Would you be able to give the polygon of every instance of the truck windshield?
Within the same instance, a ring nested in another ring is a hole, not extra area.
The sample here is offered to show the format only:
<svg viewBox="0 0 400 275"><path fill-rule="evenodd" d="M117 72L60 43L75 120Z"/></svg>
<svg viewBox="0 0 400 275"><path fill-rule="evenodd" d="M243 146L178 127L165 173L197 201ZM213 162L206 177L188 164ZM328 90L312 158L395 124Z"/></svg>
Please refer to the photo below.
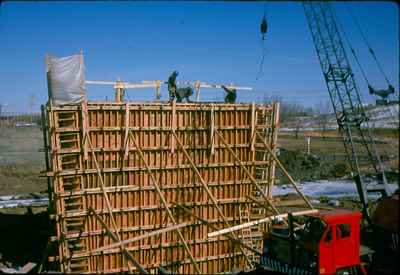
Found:
<svg viewBox="0 0 400 275"><path fill-rule="evenodd" d="M310 216L303 216L300 218L296 218L296 223L298 223L299 224L298 229L300 230L294 230L296 231L296 235L301 239L305 241L314 241L318 242L321 238L327 226L325 222L324 222L320 219L316 217Z"/></svg>

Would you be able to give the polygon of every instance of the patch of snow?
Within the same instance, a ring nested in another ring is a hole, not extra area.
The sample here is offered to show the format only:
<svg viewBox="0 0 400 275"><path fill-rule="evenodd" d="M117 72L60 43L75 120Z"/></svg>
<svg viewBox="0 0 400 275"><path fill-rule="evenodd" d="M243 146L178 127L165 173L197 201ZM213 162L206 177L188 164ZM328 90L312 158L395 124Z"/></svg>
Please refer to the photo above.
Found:
<svg viewBox="0 0 400 275"><path fill-rule="evenodd" d="M298 184L299 188L304 195L311 197L318 197L325 196L330 198L353 197L358 198L358 195L355 183L350 180L336 180L332 181L324 180L309 182L302 182ZM290 185L282 185L280 186L274 186L272 193L274 195L284 195L292 193L296 193L295 189ZM398 187L397 184L389 184L389 190L393 194ZM377 198L380 196L377 194L370 194L371 198ZM372 185L377 183L372 182L368 184Z"/></svg>
<svg viewBox="0 0 400 275"><path fill-rule="evenodd" d="M18 196L0 196L0 209L3 208L12 208L22 206L44 206L48 204L48 197L42 197L25 199Z"/></svg>
<svg viewBox="0 0 400 275"><path fill-rule="evenodd" d="M367 116L369 117L369 122L360 125L364 128L368 126L374 128L387 128L394 129L399 127L399 104L385 106L381 105L374 106L366 109ZM322 130L319 126L319 117L314 115L314 116L303 117L299 118L297 116L296 121L301 120L302 124L301 131L309 131ZM335 116L334 114L330 114L328 118L327 125L327 129L332 130L337 129L338 127ZM284 132L295 131L295 126L292 122L287 122L286 127L279 129Z"/></svg>

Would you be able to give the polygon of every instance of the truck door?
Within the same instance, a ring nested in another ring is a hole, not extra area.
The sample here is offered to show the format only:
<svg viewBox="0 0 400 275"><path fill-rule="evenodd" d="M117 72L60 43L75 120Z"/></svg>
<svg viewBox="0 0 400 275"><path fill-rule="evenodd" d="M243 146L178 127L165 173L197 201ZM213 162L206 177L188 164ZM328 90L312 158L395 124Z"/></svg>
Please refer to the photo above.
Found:
<svg viewBox="0 0 400 275"><path fill-rule="evenodd" d="M335 271L334 251L335 249L334 230L334 226L330 225L327 229L327 230L322 237L319 248L319 274L333 274Z"/></svg>
<svg viewBox="0 0 400 275"><path fill-rule="evenodd" d="M356 260L358 255L353 255L356 251L355 247L356 243L352 231L352 223L344 223L340 224L335 224L335 233L336 237L334 253L335 253L334 257L335 261L336 269L341 269L339 268L345 267L352 266Z"/></svg>

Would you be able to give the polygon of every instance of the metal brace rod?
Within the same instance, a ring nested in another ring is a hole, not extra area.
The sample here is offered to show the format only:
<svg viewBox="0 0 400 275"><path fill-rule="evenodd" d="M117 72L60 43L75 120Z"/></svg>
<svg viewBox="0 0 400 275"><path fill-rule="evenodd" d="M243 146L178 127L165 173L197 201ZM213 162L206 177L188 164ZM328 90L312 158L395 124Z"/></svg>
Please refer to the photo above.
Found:
<svg viewBox="0 0 400 275"><path fill-rule="evenodd" d="M309 207L312 209L314 209L314 208L307 198L305 197L299 189L296 183L287 171L279 160L272 151L271 149L259 133L256 130L256 134L261 140L268 152L270 154L281 169L284 174L293 186L298 193Z"/></svg>
<svg viewBox="0 0 400 275"><path fill-rule="evenodd" d="M216 231L220 229L214 225L207 220L202 218L193 212L185 206L180 204L176 204L176 206L183 210L186 213L190 215L195 218L201 222L207 224L211 229L216 230ZM237 243L250 250L255 253L259 255L262 255L262 252L246 244L241 240L238 238L233 237L229 235L222 235L225 237L232 241L232 242Z"/></svg>
<svg viewBox="0 0 400 275"><path fill-rule="evenodd" d="M239 164L249 177L251 181L256 187L258 191L262 194L265 200L265 201L275 214L279 214L279 212L276 207L274 207L261 187L256 181L253 176L245 166L240 159L235 153L232 149L230 145L228 144L227 143L223 137L219 132L217 129L215 132L227 148L229 151L234 157Z"/></svg>
<svg viewBox="0 0 400 275"><path fill-rule="evenodd" d="M143 162L144 163L149 174L153 184L160 198L163 205L166 210L169 217L173 223L177 225L177 223L169 208L164 196L161 191L153 174L144 157L143 153L131 131L129 131L129 135L133 142ZM177 232L178 236L181 240L184 247L189 256L190 260L192 263L197 273L200 274L202 273L199 268L196 261L191 253L186 241L183 236L179 228L175 228L176 232Z"/></svg>
<svg viewBox="0 0 400 275"><path fill-rule="evenodd" d="M139 269L140 273L145 274L149 274L140 263L136 261L132 255L124 246L121 242L119 236L110 230L110 229L100 216L91 208L89 208L89 214L93 214L95 217L101 224L106 230L109 235L113 240L115 242L119 242L119 244L122 250L124 256L130 261Z"/></svg>
<svg viewBox="0 0 400 275"><path fill-rule="evenodd" d="M174 137L184 153L184 154L189 161L193 169L200 180L201 183L206 192L211 200L215 206L219 214L224 221L227 226L229 227L230 225L227 220L218 204L217 200L215 199L207 185L200 173L195 164L180 140L177 136L175 132L172 132ZM254 267L251 261L245 253L242 247L240 247L240 249L250 266L250 267ZM236 238L236 236L232 233L234 238Z"/></svg>

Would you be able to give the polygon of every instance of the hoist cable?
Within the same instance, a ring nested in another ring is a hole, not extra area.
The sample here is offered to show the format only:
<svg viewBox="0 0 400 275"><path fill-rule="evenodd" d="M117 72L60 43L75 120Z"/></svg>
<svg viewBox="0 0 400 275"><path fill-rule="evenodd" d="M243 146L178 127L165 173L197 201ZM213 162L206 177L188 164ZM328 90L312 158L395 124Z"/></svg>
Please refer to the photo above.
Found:
<svg viewBox="0 0 400 275"><path fill-rule="evenodd" d="M267 52L266 49L264 42L266 33L267 33L268 28L268 24L267 23L266 18L268 11L267 6L268 2L266 1L264 2L263 13L262 22L260 26L261 36L261 43L262 55L260 63L259 68L257 75L256 80L260 79L264 74L263 70L265 57Z"/></svg>
<svg viewBox="0 0 400 275"><path fill-rule="evenodd" d="M376 57L374 52L364 34L356 18L352 12L351 13L350 7L346 6L346 8L351 17L355 24L369 50L370 53L375 61L377 65L377 66L384 77L388 85L391 86L391 85L378 60ZM355 59L360 69L362 74L368 85L369 87L370 85L360 64L353 48L352 48L348 38L343 28L338 20L336 20L341 28L344 35L345 39L349 45ZM382 109L383 113L387 115L389 117L386 119L396 119L397 116L398 118L398 113L396 116L396 111L392 109L392 106L388 105L390 106L383 106ZM374 122L374 126L371 130L375 135L377 132Z"/></svg>
<svg viewBox="0 0 400 275"><path fill-rule="evenodd" d="M358 21L352 12L350 7L346 5L346 8L351 17L360 33L364 41L368 48L370 53L375 61L377 65L377 66L384 77L388 85L391 85L390 81L389 81L387 76L383 70L383 69L375 54L375 53L365 36L358 22Z"/></svg>
<svg viewBox="0 0 400 275"><path fill-rule="evenodd" d="M264 48L264 44L263 42L261 46L262 48L262 55L260 63L259 68L257 75L256 80L260 79L264 74L263 70L265 57L267 53L267 51L265 47Z"/></svg>
<svg viewBox="0 0 400 275"><path fill-rule="evenodd" d="M264 4L264 10L263 8L264 14L263 12L264 17L266 17L268 12L267 6L268 2L269 1L265 1Z"/></svg>
<svg viewBox="0 0 400 275"><path fill-rule="evenodd" d="M360 63L356 53L343 27L343 26L339 20L335 13L333 13L333 17L334 16L338 26L340 30L343 34L343 36L350 49L355 60L362 74L362 75L366 82L369 87L370 85L370 84L367 77L366 76L365 72ZM387 106L387 108L385 107L383 107L383 112L387 114L389 117L390 118L395 118L395 115L393 114L391 106ZM375 132L375 130L373 129L371 130Z"/></svg>
<svg viewBox="0 0 400 275"><path fill-rule="evenodd" d="M354 58L362 74L362 75L368 86L370 86L370 84L363 68L360 63L356 53L341 23L336 16L334 12L333 14L340 30L342 32L346 42L351 51Z"/></svg>

